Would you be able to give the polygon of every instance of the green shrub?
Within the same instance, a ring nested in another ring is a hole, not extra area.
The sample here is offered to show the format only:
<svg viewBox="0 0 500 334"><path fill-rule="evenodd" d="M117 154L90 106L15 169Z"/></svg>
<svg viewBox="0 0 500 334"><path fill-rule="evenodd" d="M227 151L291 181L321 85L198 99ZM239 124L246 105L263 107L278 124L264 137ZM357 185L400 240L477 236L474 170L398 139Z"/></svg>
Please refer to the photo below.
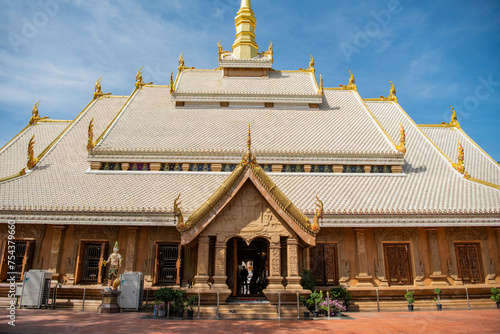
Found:
<svg viewBox="0 0 500 334"><path fill-rule="evenodd" d="M303 288L307 290L314 291L315 284L315 280L311 270L306 270L305 268L302 272L301 284Z"/></svg>
<svg viewBox="0 0 500 334"><path fill-rule="evenodd" d="M496 302L500 302L500 289L494 287L492 288L491 289L491 296L490 298Z"/></svg>

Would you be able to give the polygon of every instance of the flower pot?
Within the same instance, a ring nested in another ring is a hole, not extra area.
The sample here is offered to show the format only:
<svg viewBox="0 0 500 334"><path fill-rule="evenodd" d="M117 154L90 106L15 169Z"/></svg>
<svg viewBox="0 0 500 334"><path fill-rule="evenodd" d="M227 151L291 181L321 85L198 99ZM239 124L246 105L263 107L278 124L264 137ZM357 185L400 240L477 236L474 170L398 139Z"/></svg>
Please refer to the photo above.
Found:
<svg viewBox="0 0 500 334"><path fill-rule="evenodd" d="M436 307L437 305L437 310L440 311L442 311L442 304L437 304Z"/></svg>
<svg viewBox="0 0 500 334"><path fill-rule="evenodd" d="M317 311L313 311L313 317L318 317L318 312Z"/></svg>
<svg viewBox="0 0 500 334"><path fill-rule="evenodd" d="M183 315L184 311L182 310L183 311L178 311L177 316L177 317L182 319L183 317Z"/></svg>
<svg viewBox="0 0 500 334"><path fill-rule="evenodd" d="M500 302L496 302L498 310L499 308L500 310Z"/></svg>
<svg viewBox="0 0 500 334"><path fill-rule="evenodd" d="M187 313L187 318L189 319L193 319L194 311L195 310L188 310Z"/></svg>
<svg viewBox="0 0 500 334"><path fill-rule="evenodd" d="M410 312L413 311L414 307L414 305L410 304L408 304L408 309Z"/></svg>
<svg viewBox="0 0 500 334"><path fill-rule="evenodd" d="M158 309L158 316L161 317L165 317L166 313L166 309Z"/></svg>
<svg viewBox="0 0 500 334"><path fill-rule="evenodd" d="M305 319L309 319L310 313L309 311L304 311L304 317Z"/></svg>

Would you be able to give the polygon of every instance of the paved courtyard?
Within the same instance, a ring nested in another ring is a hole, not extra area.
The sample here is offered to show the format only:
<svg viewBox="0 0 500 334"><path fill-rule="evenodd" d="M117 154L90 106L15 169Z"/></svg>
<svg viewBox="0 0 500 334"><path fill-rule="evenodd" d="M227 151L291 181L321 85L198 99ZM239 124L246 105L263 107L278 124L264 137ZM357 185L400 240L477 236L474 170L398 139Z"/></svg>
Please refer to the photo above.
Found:
<svg viewBox="0 0 500 334"><path fill-rule="evenodd" d="M94 311L78 312L66 310L26 310L16 310L16 327L7 324L7 318L2 314L0 326L0 333L127 333L260 333L286 333L290 332L303 333L442 333L450 334L455 333L500 333L500 310L495 309L464 311L451 311L389 312L381 312L349 313L341 319L329 320L310 320L306 321L286 320L277 321L255 320L251 321L235 320L191 320L144 319L148 314L129 312L111 315L98 315ZM0 313L6 314L6 309L1 309Z"/></svg>

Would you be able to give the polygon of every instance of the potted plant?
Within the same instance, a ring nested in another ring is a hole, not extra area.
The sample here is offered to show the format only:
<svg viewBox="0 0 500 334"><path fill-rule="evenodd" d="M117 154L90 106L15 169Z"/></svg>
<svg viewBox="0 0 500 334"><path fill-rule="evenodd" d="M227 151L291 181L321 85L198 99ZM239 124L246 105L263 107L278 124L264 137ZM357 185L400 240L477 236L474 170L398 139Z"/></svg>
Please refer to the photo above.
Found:
<svg viewBox="0 0 500 334"><path fill-rule="evenodd" d="M496 302L498 308L500 309L500 289L494 287L490 289L491 293L491 294L490 298Z"/></svg>
<svg viewBox="0 0 500 334"><path fill-rule="evenodd" d="M173 311L178 313L177 314L178 319L179 318L183 318L183 314L185 309L186 304L185 291L179 290L175 290L175 295L174 300L172 304Z"/></svg>
<svg viewBox="0 0 500 334"><path fill-rule="evenodd" d="M307 298L301 297L300 296L300 300L303 304L309 311L309 312L308 312L304 312L304 317L308 318L309 317L309 313L313 313L313 317L317 317L318 315L319 305L323 298L323 294L321 290L318 294L318 292L314 291Z"/></svg>
<svg viewBox="0 0 500 334"><path fill-rule="evenodd" d="M442 310L442 306L440 302L440 295L442 291L440 288L436 288L434 291L437 296L432 299L436 302L437 310L440 311Z"/></svg>
<svg viewBox="0 0 500 334"><path fill-rule="evenodd" d="M199 296L195 295L194 296L187 298L186 303L187 311L187 315L188 319L193 319L194 311L194 306L197 301L198 301L198 297Z"/></svg>
<svg viewBox="0 0 500 334"><path fill-rule="evenodd" d="M163 301L159 300L155 300L154 302L154 306L155 312L159 317L165 317L166 313L166 305Z"/></svg>
<svg viewBox="0 0 500 334"><path fill-rule="evenodd" d="M413 295L414 295L414 291L408 291L404 296L405 298L408 302L408 309L409 311L413 311L414 307L413 302L414 304L414 300L415 302Z"/></svg>
<svg viewBox="0 0 500 334"><path fill-rule="evenodd" d="M345 288L340 286L339 287L335 287L330 290L330 297L332 300L336 300L341 301L347 312L351 300L352 299L351 292Z"/></svg>
<svg viewBox="0 0 500 334"><path fill-rule="evenodd" d="M179 291L168 287L164 287L155 291L154 296L155 294L155 299L164 302L166 305L167 311L168 313L173 303L176 299L177 292L175 291Z"/></svg>

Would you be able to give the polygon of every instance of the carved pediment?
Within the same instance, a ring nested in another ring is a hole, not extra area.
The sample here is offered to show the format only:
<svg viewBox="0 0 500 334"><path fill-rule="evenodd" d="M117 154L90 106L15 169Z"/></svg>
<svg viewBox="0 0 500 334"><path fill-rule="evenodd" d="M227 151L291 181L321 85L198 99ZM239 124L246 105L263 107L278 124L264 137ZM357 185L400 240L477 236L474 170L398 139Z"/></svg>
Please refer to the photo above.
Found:
<svg viewBox="0 0 500 334"><path fill-rule="evenodd" d="M219 242L226 242L230 237L238 236L244 239L248 244L256 237L263 237L278 243L280 236L292 236L294 234L290 227L284 222L251 182L246 182L240 190L202 233L204 235L216 235Z"/></svg>

